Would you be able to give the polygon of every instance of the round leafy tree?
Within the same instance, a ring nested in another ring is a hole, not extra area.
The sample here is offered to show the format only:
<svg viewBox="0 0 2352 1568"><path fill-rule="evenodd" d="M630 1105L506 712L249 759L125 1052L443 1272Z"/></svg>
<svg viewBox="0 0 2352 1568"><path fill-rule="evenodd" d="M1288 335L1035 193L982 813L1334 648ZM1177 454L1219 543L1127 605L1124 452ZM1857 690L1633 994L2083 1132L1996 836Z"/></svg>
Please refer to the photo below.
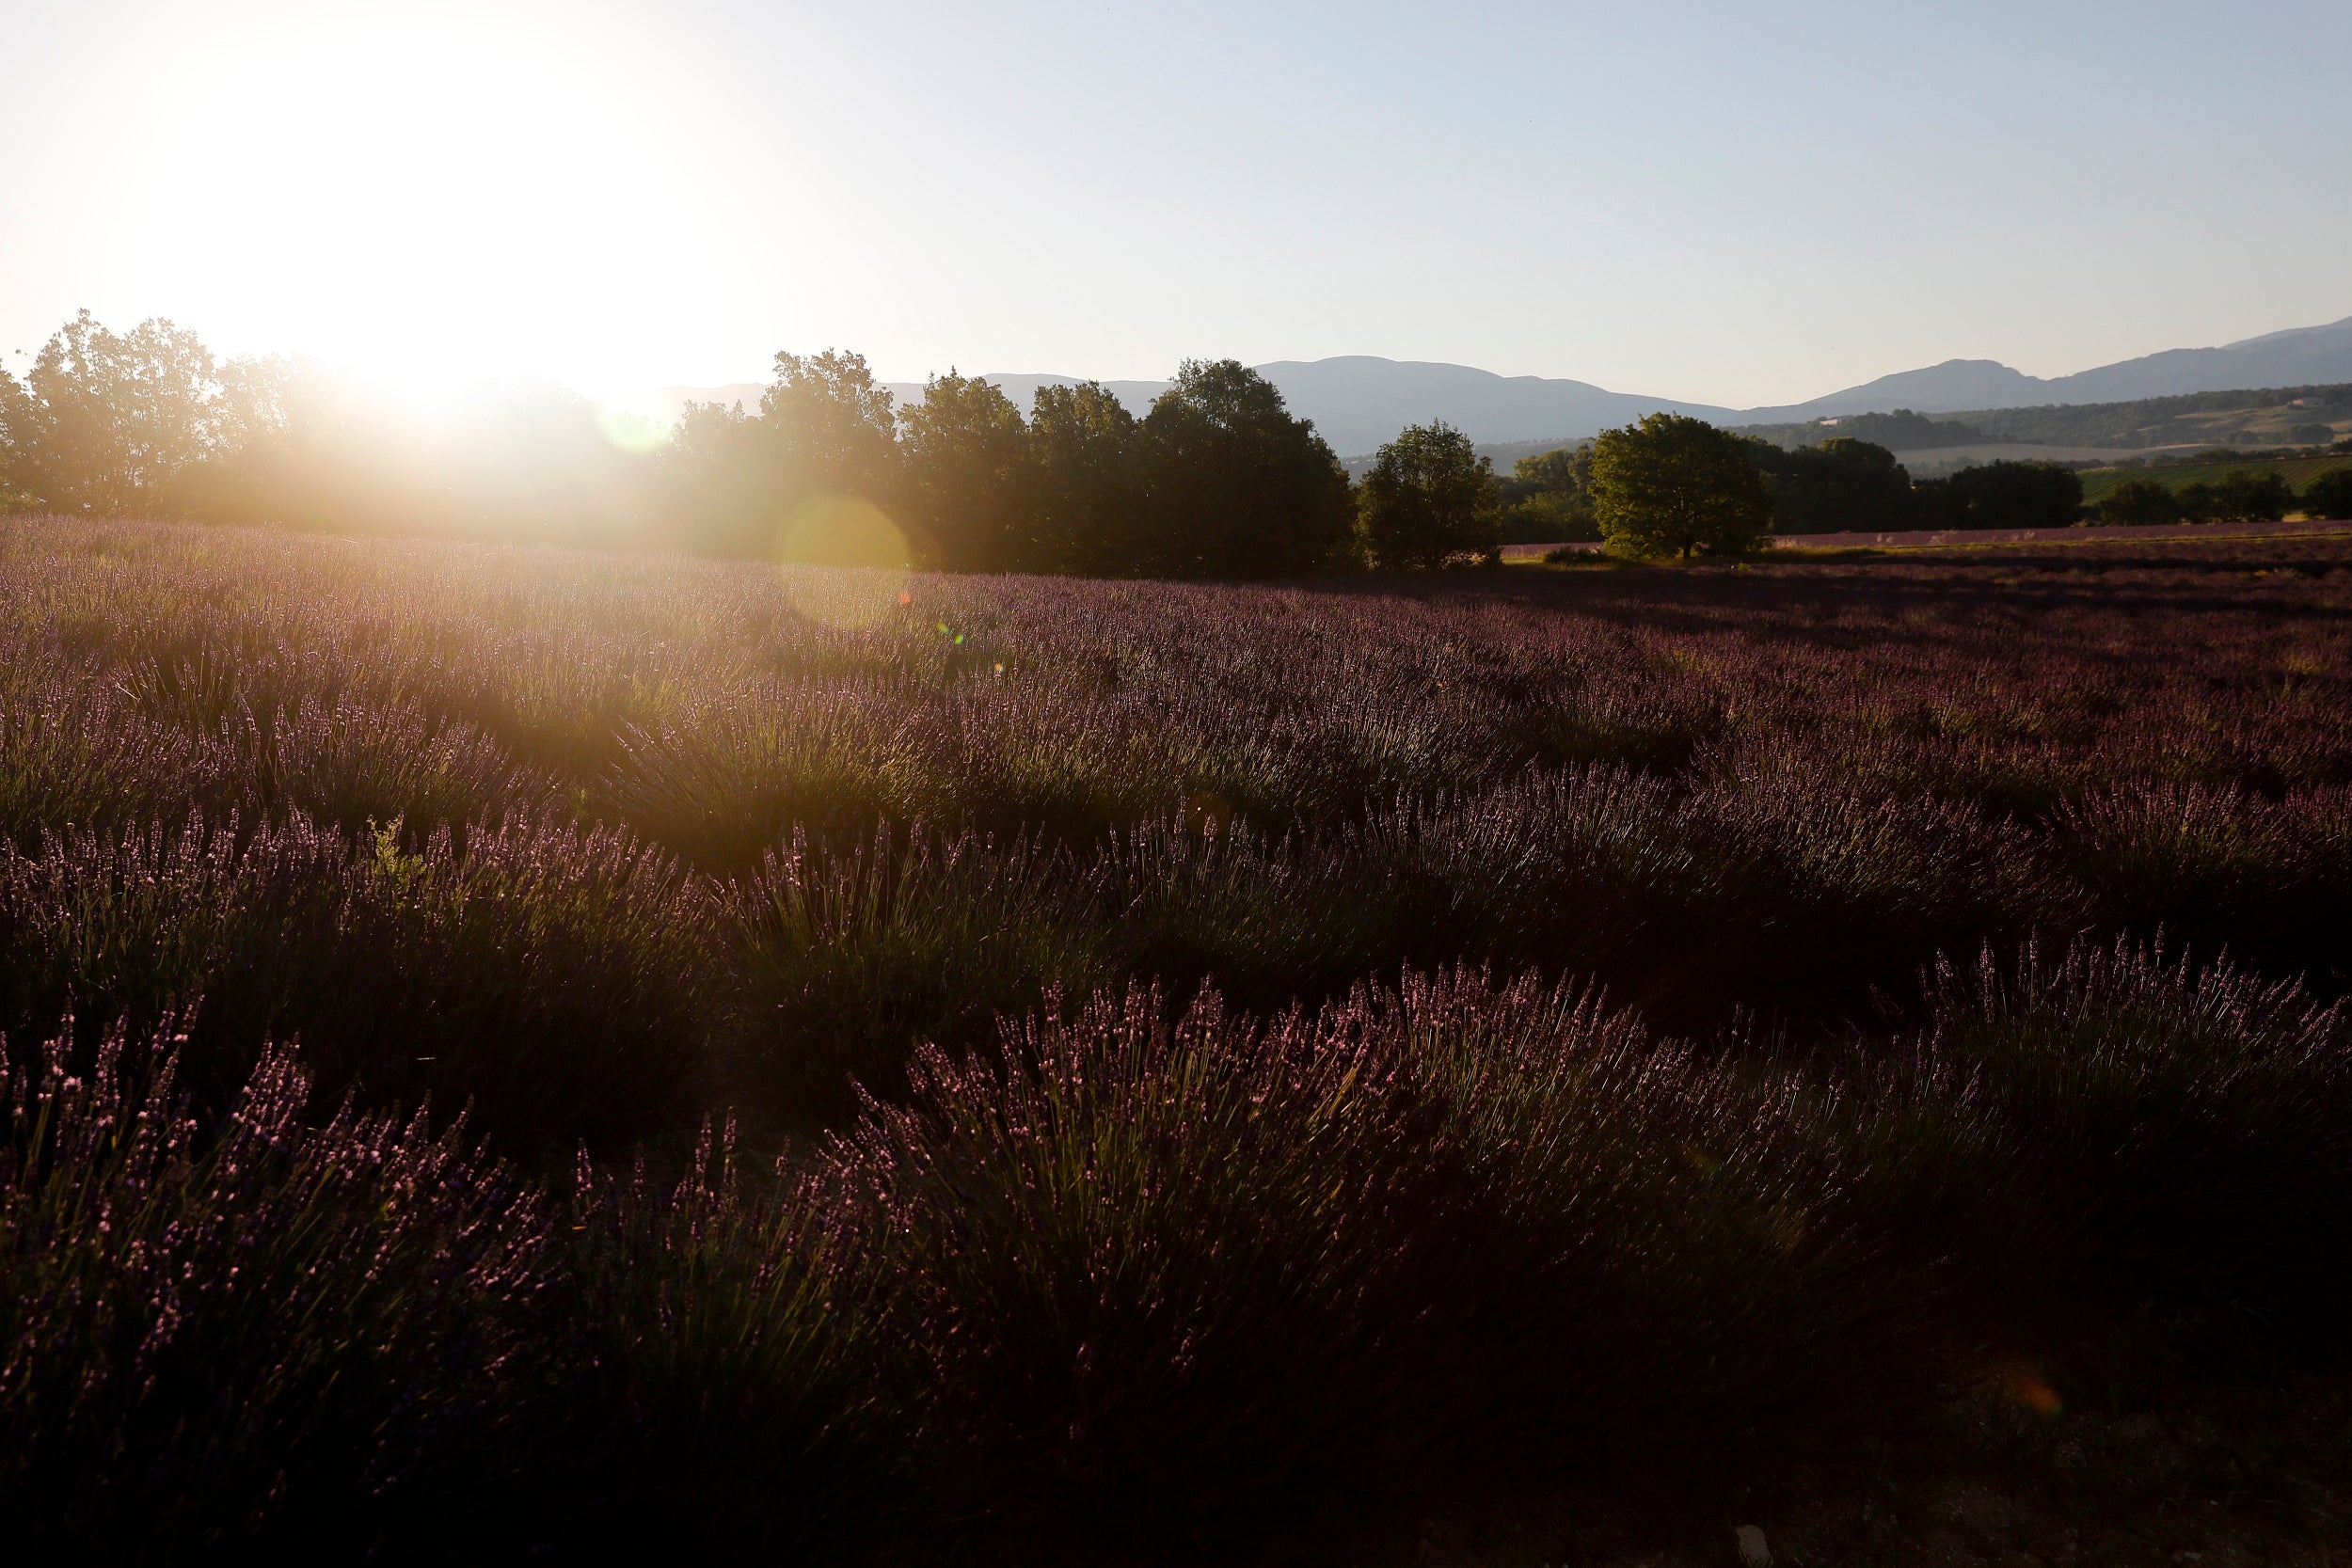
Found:
<svg viewBox="0 0 2352 1568"><path fill-rule="evenodd" d="M1379 570L1434 568L1457 556L1499 559L1498 490L1490 460L1478 454L1467 435L1442 421L1408 428L1379 449L1375 465L1362 482L1358 499L1359 524L1371 562Z"/></svg>
<svg viewBox="0 0 2352 1568"><path fill-rule="evenodd" d="M2307 518L2352 518L2352 467L2339 467L2318 476L2308 484L2301 498L2302 510Z"/></svg>
<svg viewBox="0 0 2352 1568"><path fill-rule="evenodd" d="M2100 519L2110 525L2141 526L2170 524L2182 519L2182 506L2172 490L2157 481L2144 478L2125 481L2107 493L2098 505Z"/></svg>
<svg viewBox="0 0 2352 1568"><path fill-rule="evenodd" d="M1595 442L1591 467L1592 503L1604 538L1612 552L1640 556L1738 553L1755 547L1770 535L1772 505L1763 477L1749 459L1746 441L1702 420L1664 412L1648 416L1637 425L1603 432Z"/></svg>

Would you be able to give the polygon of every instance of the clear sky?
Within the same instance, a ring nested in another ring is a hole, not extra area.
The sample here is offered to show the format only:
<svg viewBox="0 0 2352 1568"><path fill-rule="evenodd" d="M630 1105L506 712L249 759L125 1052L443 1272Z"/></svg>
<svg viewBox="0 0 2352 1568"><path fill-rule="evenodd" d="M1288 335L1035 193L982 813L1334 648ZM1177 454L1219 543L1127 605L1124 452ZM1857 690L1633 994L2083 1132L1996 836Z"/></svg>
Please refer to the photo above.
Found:
<svg viewBox="0 0 2352 1568"><path fill-rule="evenodd" d="M0 0L0 352L32 348L79 305L115 325L167 314L226 352L305 351L407 386L535 372L623 402L661 384L761 379L775 349L859 348L892 380L949 368L1159 377L1188 354L1260 361L1356 353L1454 361L1738 406L1790 401L1949 356L1994 357L2039 375L2352 315L2352 3L1773 5L980 5L502 0L379 5L313 0Z"/></svg>

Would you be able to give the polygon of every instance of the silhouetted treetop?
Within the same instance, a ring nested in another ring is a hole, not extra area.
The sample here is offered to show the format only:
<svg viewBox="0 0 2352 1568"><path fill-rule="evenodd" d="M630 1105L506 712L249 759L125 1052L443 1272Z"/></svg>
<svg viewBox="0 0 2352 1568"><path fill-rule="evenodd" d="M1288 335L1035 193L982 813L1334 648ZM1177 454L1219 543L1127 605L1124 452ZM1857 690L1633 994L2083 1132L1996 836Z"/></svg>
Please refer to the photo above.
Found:
<svg viewBox="0 0 2352 1568"><path fill-rule="evenodd" d="M1460 556L1499 562L1499 494L1490 460L1478 454L1467 435L1441 420L1431 425L1410 427L1381 447L1359 491L1359 518L1369 563L1380 570L1434 568Z"/></svg>
<svg viewBox="0 0 2352 1568"><path fill-rule="evenodd" d="M1235 359L1185 362L1141 424L1139 467L1150 531L1141 553L1145 569L1177 576L1244 577L1291 575L1345 563L1351 549L1353 511L1346 471L1309 421L1293 417L1274 385Z"/></svg>

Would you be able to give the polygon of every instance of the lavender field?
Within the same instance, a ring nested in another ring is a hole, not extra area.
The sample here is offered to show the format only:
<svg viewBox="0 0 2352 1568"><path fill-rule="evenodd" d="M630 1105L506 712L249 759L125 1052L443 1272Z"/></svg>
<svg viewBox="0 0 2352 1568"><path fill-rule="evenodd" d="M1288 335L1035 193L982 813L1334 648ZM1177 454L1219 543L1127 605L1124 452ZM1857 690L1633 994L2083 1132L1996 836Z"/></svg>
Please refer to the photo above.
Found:
<svg viewBox="0 0 2352 1568"><path fill-rule="evenodd" d="M1668 569L1534 570L1263 586L908 575L54 519L0 521L0 1005L10 1134L0 1162L0 1514L34 1547L150 1561L442 1558L452 1543L579 1562L781 1550L801 1560L1313 1561L1398 1539L1454 1502L1626 1470L1683 1475L1891 1429L1994 1363L2058 1386L2127 1339L2168 1367L2304 1368L2334 1354L2352 1248L2352 539L2136 541Z"/></svg>

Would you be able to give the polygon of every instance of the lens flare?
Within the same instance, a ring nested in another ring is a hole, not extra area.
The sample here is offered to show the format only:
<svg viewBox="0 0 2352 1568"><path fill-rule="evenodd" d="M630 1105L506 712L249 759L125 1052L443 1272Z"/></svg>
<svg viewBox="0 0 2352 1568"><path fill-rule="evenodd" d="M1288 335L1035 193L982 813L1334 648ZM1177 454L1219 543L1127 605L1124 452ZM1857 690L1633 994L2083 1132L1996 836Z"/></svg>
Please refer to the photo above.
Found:
<svg viewBox="0 0 2352 1568"><path fill-rule="evenodd" d="M800 615L820 624L845 628L873 625L910 601L904 584L911 562L904 534L878 506L853 496L826 496L803 504L779 531L775 554L787 597Z"/></svg>
<svg viewBox="0 0 2352 1568"><path fill-rule="evenodd" d="M1187 800L1184 813L1185 825L1189 832L1204 836L1215 836L1228 832L1234 814L1232 804L1222 796L1213 791L1202 791L1194 795Z"/></svg>
<svg viewBox="0 0 2352 1568"><path fill-rule="evenodd" d="M619 451L640 454L652 451L667 444L672 434L669 428L630 413L613 410L597 405L593 417L599 433L610 445Z"/></svg>

